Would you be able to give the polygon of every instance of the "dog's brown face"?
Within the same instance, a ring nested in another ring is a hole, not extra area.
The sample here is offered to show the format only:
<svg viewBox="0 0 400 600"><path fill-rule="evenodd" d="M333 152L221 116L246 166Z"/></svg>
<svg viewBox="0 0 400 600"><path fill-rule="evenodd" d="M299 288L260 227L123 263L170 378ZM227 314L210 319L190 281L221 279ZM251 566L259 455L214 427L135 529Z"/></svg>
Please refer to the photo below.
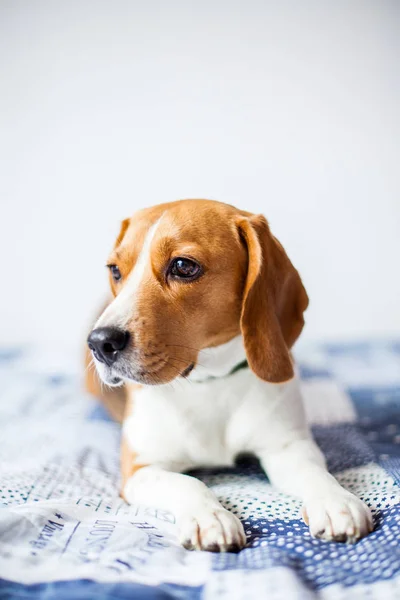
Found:
<svg viewBox="0 0 400 600"><path fill-rule="evenodd" d="M300 333L303 325L303 312L307 305L307 297L298 275L281 247L271 235L266 220L221 203L203 200L185 200L145 209L124 221L113 251L108 261L111 287L114 299L99 319L88 340L100 375L107 384L117 385L126 379L145 384L159 384L168 382L180 376L187 376L195 365L200 350L222 344L242 333L250 367L262 378L268 381L283 381L292 377L293 372L288 350Z"/></svg>

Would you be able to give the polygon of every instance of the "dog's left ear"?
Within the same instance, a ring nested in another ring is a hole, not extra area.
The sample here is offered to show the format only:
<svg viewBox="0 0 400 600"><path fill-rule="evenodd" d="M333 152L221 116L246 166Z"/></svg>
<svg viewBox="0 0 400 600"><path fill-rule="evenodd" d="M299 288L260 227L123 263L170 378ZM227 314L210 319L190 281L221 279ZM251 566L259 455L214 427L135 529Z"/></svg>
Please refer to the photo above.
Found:
<svg viewBox="0 0 400 600"><path fill-rule="evenodd" d="M248 258L248 268L242 303L241 328L249 366L258 377L268 382L278 383L290 380L294 375L293 366L289 350L301 333L304 323L303 313L308 305L308 297L297 270L293 266L280 243L272 236L266 219L261 215L239 218L237 225L241 238L247 248Z"/></svg>

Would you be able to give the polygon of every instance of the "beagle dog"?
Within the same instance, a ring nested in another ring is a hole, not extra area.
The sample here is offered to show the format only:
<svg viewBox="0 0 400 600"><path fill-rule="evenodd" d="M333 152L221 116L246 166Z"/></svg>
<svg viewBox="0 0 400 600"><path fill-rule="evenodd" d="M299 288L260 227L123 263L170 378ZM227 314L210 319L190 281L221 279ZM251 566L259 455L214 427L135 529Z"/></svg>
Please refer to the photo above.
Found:
<svg viewBox="0 0 400 600"><path fill-rule="evenodd" d="M308 298L299 275L281 245L271 233L266 219L223 203L205 200L182 200L142 210L124 221L108 262L113 299L101 315L87 339L100 380L113 389L123 385L127 396L123 425L121 460L122 474L122 495L128 503L157 506L175 514L181 542L185 548L213 551L236 551L244 547L246 540L242 524L201 481L184 473L197 467L233 465L237 455L244 452L255 454L273 485L303 500L302 515L313 536L327 540L354 542L372 530L372 518L368 506L343 488L327 470L324 458L312 438L305 419L301 395L290 349L302 331ZM121 389L110 402L121 406ZM98 394L93 381L88 386Z"/></svg>

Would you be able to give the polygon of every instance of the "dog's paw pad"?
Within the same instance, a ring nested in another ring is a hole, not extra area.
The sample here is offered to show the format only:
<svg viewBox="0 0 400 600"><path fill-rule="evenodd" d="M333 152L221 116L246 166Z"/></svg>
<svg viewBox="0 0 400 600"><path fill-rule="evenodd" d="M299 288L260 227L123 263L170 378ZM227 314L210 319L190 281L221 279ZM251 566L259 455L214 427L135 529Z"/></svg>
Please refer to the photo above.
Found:
<svg viewBox="0 0 400 600"><path fill-rule="evenodd" d="M373 530L373 522L371 513L368 507L359 499L348 492L341 492L321 498L317 497L310 500L303 506L302 513L304 521L309 525L310 531L314 537L328 541L345 542L353 543L365 536Z"/></svg>
<svg viewBox="0 0 400 600"><path fill-rule="evenodd" d="M242 524L236 516L222 508L213 510L205 509L193 515L184 517L180 523L180 541L185 548L192 550L203 550L211 552L237 552L244 547L246 543L246 539Z"/></svg>

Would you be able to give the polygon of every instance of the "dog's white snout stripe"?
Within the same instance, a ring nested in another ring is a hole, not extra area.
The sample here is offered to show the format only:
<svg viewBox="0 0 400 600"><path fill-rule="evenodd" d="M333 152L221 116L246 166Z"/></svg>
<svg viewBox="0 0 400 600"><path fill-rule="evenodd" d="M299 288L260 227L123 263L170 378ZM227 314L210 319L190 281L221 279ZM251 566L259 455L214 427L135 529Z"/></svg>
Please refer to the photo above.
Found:
<svg viewBox="0 0 400 600"><path fill-rule="evenodd" d="M120 293L106 309L96 323L94 328L108 326L117 326L125 329L133 314L141 283L143 279L146 268L150 261L151 244L155 234L163 215L149 228L145 237L143 245L137 261Z"/></svg>

